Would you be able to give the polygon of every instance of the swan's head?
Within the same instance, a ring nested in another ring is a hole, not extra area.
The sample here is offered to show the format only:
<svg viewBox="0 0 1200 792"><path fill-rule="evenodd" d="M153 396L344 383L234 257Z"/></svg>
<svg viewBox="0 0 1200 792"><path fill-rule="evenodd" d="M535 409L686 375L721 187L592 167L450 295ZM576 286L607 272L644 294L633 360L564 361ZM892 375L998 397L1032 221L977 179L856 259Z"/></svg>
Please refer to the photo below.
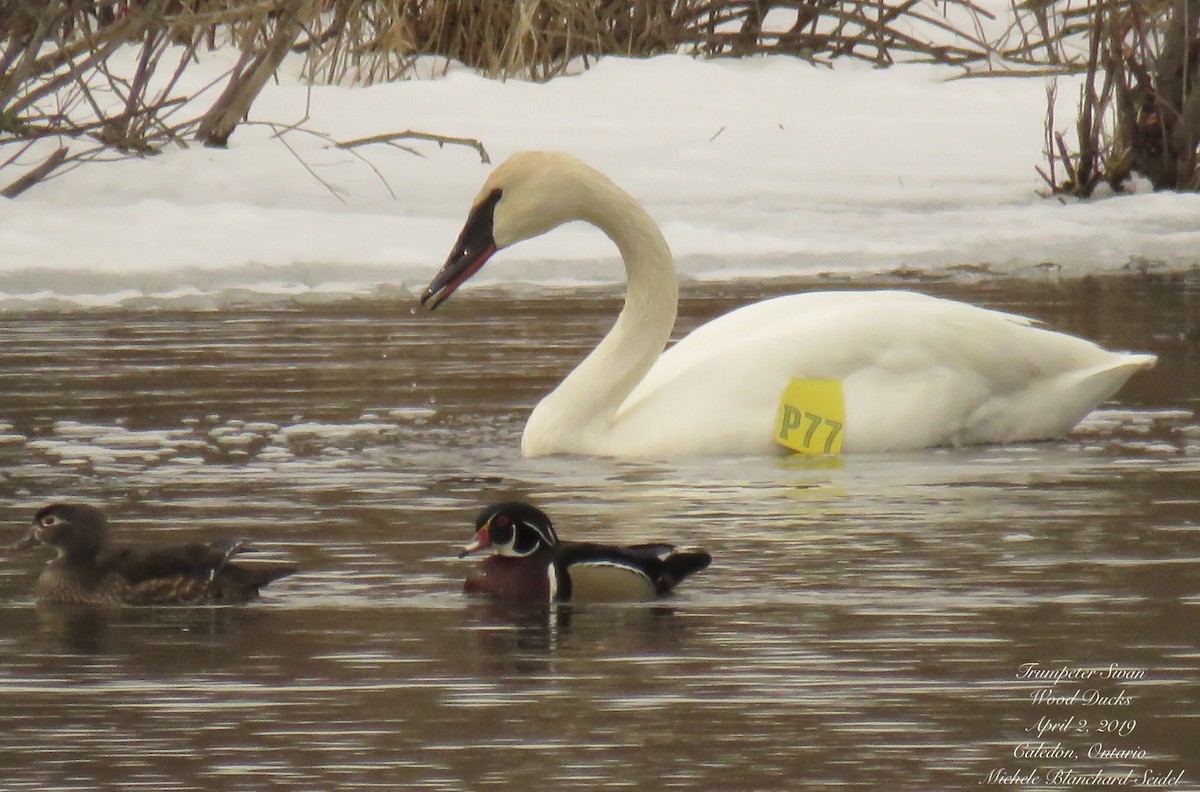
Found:
<svg viewBox="0 0 1200 792"><path fill-rule="evenodd" d="M512 156L493 171L476 197L464 226L447 260L423 294L421 304L429 302L431 311L450 297L459 286L479 271L495 252L516 243L542 234L561 224L580 218L588 206L583 194L588 179L604 178L591 168L569 155L543 152L523 152Z"/></svg>

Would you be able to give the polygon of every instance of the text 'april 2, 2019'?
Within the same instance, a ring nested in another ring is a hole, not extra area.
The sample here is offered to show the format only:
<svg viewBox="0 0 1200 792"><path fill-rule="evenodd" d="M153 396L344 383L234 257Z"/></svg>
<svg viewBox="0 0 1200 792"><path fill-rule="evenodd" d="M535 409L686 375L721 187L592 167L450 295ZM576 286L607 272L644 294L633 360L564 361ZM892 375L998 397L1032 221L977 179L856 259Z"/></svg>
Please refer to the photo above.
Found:
<svg viewBox="0 0 1200 792"><path fill-rule="evenodd" d="M1190 783L1182 769L1154 765L1152 753L1138 743L1138 714L1135 685L1148 679L1149 670L1115 663L1093 666L1049 665L1029 661L1018 666L1014 678L1029 685L1025 697L1029 710L1020 735L1013 744L1010 763L990 767L979 784L1044 789L1118 787L1181 789Z"/></svg>

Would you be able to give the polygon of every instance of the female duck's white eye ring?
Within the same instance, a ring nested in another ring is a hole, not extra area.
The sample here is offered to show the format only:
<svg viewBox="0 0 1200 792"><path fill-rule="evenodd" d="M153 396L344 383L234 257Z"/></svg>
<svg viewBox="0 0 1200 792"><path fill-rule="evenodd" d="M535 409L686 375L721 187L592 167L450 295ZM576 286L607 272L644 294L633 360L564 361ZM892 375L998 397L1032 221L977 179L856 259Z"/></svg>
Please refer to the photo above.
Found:
<svg viewBox="0 0 1200 792"><path fill-rule="evenodd" d="M46 515L39 521L41 526L46 527L52 527L62 522L56 515Z"/></svg>

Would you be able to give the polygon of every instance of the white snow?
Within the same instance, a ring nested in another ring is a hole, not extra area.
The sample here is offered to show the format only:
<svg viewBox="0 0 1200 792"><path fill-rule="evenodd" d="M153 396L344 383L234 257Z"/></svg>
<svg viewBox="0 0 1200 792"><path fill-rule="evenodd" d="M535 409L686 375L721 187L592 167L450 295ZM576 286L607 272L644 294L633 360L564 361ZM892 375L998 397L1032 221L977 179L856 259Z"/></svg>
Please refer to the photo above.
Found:
<svg viewBox="0 0 1200 792"><path fill-rule="evenodd" d="M607 58L586 72L541 84L491 81L459 68L442 77L363 87L303 86L295 63L254 104L252 121L302 125L340 140L409 129L478 138L496 163L522 149L563 150L590 161L639 198L662 226L686 276L711 279L907 269L936 271L963 265L1028 277L1113 271L1134 264L1187 268L1200 261L1200 194L1144 194L1070 203L1040 196L1046 80L1039 78L948 79L952 71L908 64L880 70L845 61L832 70L783 56L708 62L674 54L646 60ZM348 153L303 130L286 134L287 146L274 139L275 128L257 124L239 128L226 151L194 145L155 157L83 166L0 205L0 308L69 302L102 305L146 297L200 301L238 296L369 293L383 285L401 284L415 293L425 286L444 259L489 168L471 148L410 141L423 158L380 144ZM499 255L473 280L474 284L616 282L623 276L612 246L591 228L572 226ZM229 54L216 52L186 75L194 86L210 81L228 64ZM1059 86L1059 127L1070 128L1078 83L1062 79ZM11 167L0 174L5 184L19 174Z"/></svg>

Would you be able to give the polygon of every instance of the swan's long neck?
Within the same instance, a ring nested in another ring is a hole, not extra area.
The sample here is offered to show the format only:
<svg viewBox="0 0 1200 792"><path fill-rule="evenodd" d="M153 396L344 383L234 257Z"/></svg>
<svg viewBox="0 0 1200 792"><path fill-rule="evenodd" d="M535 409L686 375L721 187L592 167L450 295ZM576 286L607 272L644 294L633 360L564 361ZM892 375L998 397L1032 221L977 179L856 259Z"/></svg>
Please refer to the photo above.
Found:
<svg viewBox="0 0 1200 792"><path fill-rule="evenodd" d="M600 228L617 245L626 267L627 291L624 306L611 330L585 359L535 409L528 422L523 439L523 452L530 454L572 450L573 440L587 442L587 438L608 433L618 409L662 354L673 327L677 309L678 285L672 254L659 228L637 202L605 177L589 181L578 217ZM541 447L552 442L554 447Z"/></svg>

